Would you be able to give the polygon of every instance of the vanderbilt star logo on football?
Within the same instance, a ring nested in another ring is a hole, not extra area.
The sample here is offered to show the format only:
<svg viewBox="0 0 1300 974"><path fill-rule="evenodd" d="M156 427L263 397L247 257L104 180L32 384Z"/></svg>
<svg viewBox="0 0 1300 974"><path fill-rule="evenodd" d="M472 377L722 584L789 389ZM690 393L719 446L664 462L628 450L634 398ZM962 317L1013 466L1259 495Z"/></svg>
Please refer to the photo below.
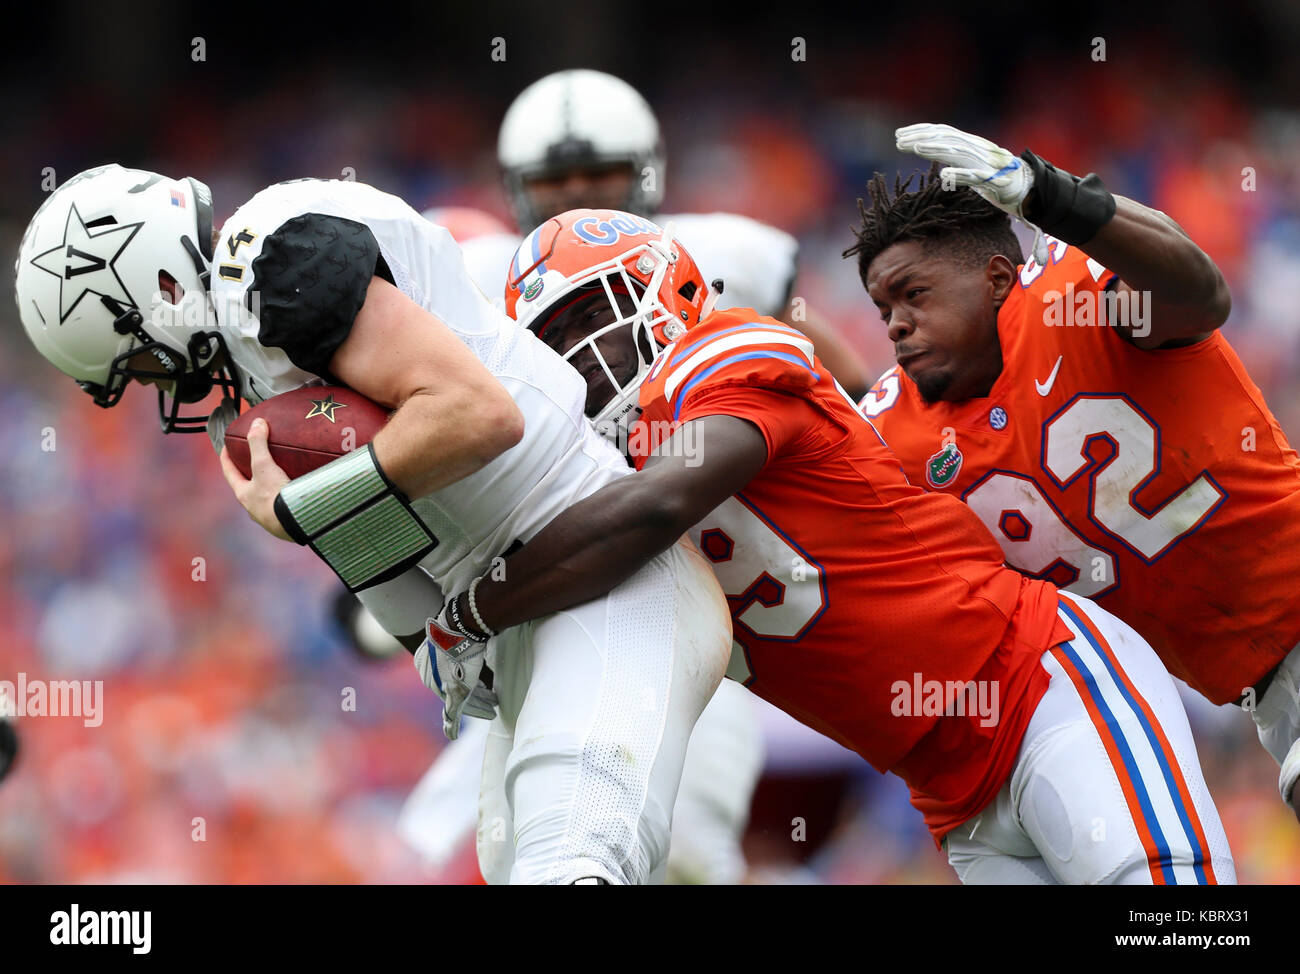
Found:
<svg viewBox="0 0 1300 974"><path fill-rule="evenodd" d="M92 234L73 203L68 213L63 240L60 244L32 258L32 264L60 279L60 325L64 322L87 293L110 297L129 307L138 307L115 270L114 264L144 222L123 225L113 224Z"/></svg>
<svg viewBox="0 0 1300 974"><path fill-rule="evenodd" d="M313 406L305 418L309 419L316 416L323 416L333 423L335 422L335 411L340 408L348 408L346 403L335 402L332 394L321 400L311 400Z"/></svg>

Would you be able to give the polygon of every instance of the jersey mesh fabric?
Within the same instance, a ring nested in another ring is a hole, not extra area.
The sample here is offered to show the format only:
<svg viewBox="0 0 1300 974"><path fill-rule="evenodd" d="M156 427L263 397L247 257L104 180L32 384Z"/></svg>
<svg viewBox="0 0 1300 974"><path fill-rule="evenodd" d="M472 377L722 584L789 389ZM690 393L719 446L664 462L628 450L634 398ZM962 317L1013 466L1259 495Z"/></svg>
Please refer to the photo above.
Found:
<svg viewBox="0 0 1300 974"><path fill-rule="evenodd" d="M670 559L675 549L669 549L611 592L607 599L605 642L606 649L605 672L595 717L589 731L571 813L568 845L561 861L589 853L591 832L618 822L619 834L608 836L607 848L627 876L644 881L649 871L649 858L637 836L637 825L645 805L650 777L663 733L674 653L645 653L644 646L670 647L677 631L676 604L664 604L661 593L674 590L676 580ZM652 709L660 715L658 721L646 721L645 714ZM639 770L629 775L628 766Z"/></svg>

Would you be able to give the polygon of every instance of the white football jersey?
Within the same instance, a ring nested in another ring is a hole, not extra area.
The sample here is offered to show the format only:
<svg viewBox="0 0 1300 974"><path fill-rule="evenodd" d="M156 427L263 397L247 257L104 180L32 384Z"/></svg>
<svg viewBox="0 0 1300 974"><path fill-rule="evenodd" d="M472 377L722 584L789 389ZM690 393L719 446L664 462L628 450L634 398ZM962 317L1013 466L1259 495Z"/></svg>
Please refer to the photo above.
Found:
<svg viewBox="0 0 1300 974"><path fill-rule="evenodd" d="M470 277L497 309L505 311L505 296L506 272L521 241L517 234L493 233L474 237L461 244L464 261Z"/></svg>
<svg viewBox="0 0 1300 974"><path fill-rule="evenodd" d="M663 228L673 220L675 236L680 239L709 283L721 278L725 286L716 306L718 310L750 306L763 315L779 317L783 313L796 272L798 245L792 235L747 217L726 213L659 215L652 220ZM522 238L503 234L488 234L465 241L461 246L472 278L497 307L503 307L508 268Z"/></svg>
<svg viewBox="0 0 1300 974"><path fill-rule="evenodd" d="M783 314L796 273L798 243L792 236L776 228L744 216L717 212L706 214L657 215L653 221L665 228L670 221L675 225L674 234L686 247L708 283L721 278L725 286L716 305L716 310L744 307L753 308L761 314L778 318Z"/></svg>
<svg viewBox="0 0 1300 974"><path fill-rule="evenodd" d="M618 450L598 435L584 416L585 382L559 356L489 303L469 277L456 244L445 229L429 222L400 199L362 183L330 180L300 180L270 186L239 208L223 226L213 261L213 296L222 333L242 378L245 399L253 403L330 376L297 366L284 348L294 348L301 364L317 338L332 353L350 328L352 318L339 319L338 307L359 308L365 286L383 264L397 288L448 326L502 383L525 415L524 439L476 473L425 497L413 499L412 506L440 542L420 564L447 591L459 591L516 541L526 541L564 509L630 470Z"/></svg>

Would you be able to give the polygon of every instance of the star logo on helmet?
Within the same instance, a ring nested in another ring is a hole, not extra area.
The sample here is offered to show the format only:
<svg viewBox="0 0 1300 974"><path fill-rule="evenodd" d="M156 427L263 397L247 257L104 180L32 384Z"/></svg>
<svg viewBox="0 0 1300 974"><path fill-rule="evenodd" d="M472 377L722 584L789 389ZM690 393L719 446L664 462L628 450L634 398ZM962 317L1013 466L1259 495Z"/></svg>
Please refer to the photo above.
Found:
<svg viewBox="0 0 1300 974"><path fill-rule="evenodd" d="M347 408L347 403L336 402L331 394L321 400L311 400L313 406L305 418L309 419L315 416L323 416L331 422L335 423L335 411L340 408Z"/></svg>
<svg viewBox="0 0 1300 974"><path fill-rule="evenodd" d="M138 307L115 270L115 263L143 223L113 224L95 232L87 227L74 203L69 210L62 243L32 258L33 265L60 279L60 324L64 323L87 293L110 297L129 307Z"/></svg>

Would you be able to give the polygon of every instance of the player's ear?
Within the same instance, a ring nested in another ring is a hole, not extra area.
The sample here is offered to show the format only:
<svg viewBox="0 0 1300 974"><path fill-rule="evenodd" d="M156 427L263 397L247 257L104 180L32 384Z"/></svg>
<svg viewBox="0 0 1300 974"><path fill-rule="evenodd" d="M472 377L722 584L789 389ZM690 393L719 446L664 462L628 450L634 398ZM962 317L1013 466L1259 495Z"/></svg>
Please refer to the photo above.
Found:
<svg viewBox="0 0 1300 974"><path fill-rule="evenodd" d="M1016 268L1009 259L1001 255L994 255L989 260L985 270L985 274L990 286L994 306L999 307L1004 303L1017 279L1017 272Z"/></svg>

